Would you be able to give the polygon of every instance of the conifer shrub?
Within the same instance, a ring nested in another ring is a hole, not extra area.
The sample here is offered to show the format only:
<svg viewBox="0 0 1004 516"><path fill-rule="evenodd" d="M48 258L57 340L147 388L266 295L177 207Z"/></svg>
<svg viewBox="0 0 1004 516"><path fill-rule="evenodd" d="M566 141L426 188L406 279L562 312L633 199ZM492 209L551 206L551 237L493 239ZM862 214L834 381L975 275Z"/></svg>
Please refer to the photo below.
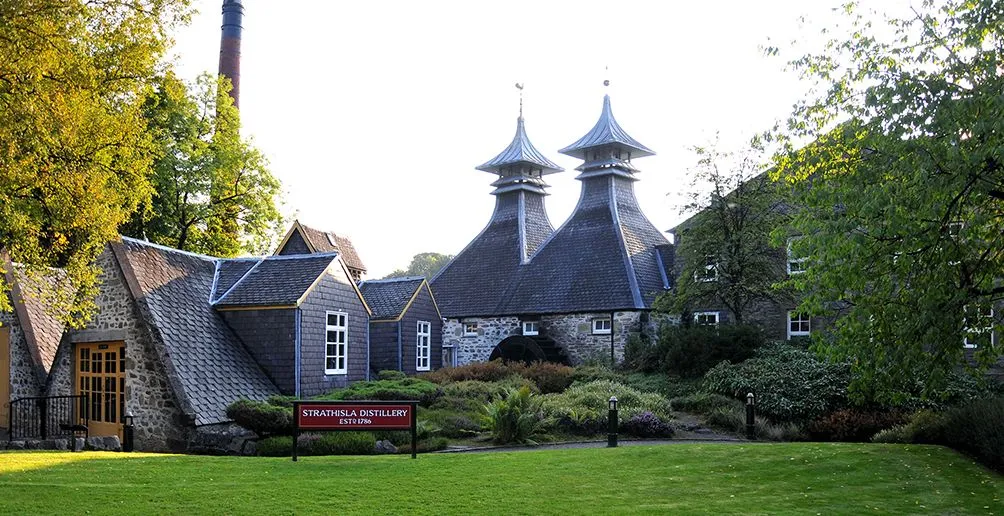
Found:
<svg viewBox="0 0 1004 516"><path fill-rule="evenodd" d="M1004 473L1004 396L974 401L959 407L948 410L945 414L947 422L943 429L942 439L941 443L970 455L989 467Z"/></svg>
<svg viewBox="0 0 1004 516"><path fill-rule="evenodd" d="M580 365L574 368L572 375L572 384L584 384L599 380L615 382L621 382L623 378L621 374L613 370L607 365L597 365Z"/></svg>
<svg viewBox="0 0 1004 516"><path fill-rule="evenodd" d="M429 381L417 378L406 377L397 379L366 381L356 382L345 388L334 390L314 398L320 400L412 400L426 406L432 403L441 393L439 386Z"/></svg>
<svg viewBox="0 0 1004 516"><path fill-rule="evenodd" d="M293 434L294 428L292 407L279 406L266 402L244 399L240 399L229 405L226 410L227 417L240 426L254 432L258 437L281 436L288 436Z"/></svg>

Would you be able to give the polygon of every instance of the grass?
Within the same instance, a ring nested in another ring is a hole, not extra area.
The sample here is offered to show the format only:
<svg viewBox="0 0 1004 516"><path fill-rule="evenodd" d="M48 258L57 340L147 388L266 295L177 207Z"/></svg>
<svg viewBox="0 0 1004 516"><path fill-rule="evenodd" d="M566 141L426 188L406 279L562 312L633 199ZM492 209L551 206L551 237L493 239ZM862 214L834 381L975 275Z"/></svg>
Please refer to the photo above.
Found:
<svg viewBox="0 0 1004 516"><path fill-rule="evenodd" d="M21 452L0 454L0 514L91 513L201 514L232 513L419 513L560 514L603 513L880 513L1004 513L1004 478L943 446L792 443L731 445L721 444L642 446L499 453L421 455L416 461L404 456L348 457L306 457L296 464L287 459L138 454Z"/></svg>

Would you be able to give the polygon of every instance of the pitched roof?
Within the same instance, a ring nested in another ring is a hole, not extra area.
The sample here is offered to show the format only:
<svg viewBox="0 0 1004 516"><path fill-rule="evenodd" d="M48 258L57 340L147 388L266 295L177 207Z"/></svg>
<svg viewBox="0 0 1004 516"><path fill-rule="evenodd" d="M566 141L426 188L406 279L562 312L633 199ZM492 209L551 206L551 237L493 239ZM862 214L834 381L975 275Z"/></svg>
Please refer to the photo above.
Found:
<svg viewBox="0 0 1004 516"><path fill-rule="evenodd" d="M586 160L586 154L587 150L597 147L614 144L625 147L632 151L633 157L653 156L655 152L643 145L625 132L617 122L612 113L609 95L605 95L601 114L599 119L594 126L588 133L572 144L560 150L560 153Z"/></svg>
<svg viewBox="0 0 1004 516"><path fill-rule="evenodd" d="M216 279L213 288L213 296L211 300L214 303L234 286L252 268L259 263L260 259L226 259L217 261Z"/></svg>
<svg viewBox="0 0 1004 516"><path fill-rule="evenodd" d="M475 169L499 174L506 167L522 163L533 165L541 169L541 174L548 174L565 170L549 160L533 146L525 132L524 120L521 115L517 121L517 130L512 142L500 153L492 159Z"/></svg>
<svg viewBox="0 0 1004 516"><path fill-rule="evenodd" d="M250 355L241 342L209 304L216 271L216 260L123 237L122 242L111 244L142 317L150 330L150 335L168 373L170 382L183 411L193 417L196 425L214 424L229 421L224 411L227 405L239 398L262 399L279 391Z"/></svg>
<svg viewBox="0 0 1004 516"><path fill-rule="evenodd" d="M412 277L394 278L379 280L369 280L360 283L359 287L363 296L373 312L373 319L395 319L402 315L417 291L422 287L426 280L421 276Z"/></svg>
<svg viewBox="0 0 1004 516"><path fill-rule="evenodd" d="M69 286L64 280L66 275L59 269L47 269L43 272L29 272L25 267L11 263L4 254L6 277L11 289L11 296L16 314L27 344L37 380L44 382L51 369L65 326L62 322L46 308L48 296L66 293Z"/></svg>
<svg viewBox="0 0 1004 516"><path fill-rule="evenodd" d="M295 306L338 257L338 253L325 253L324 254L273 256L259 260L238 279L235 284L222 294L218 294L222 285L217 285L217 300L214 304L219 307L282 306ZM228 264L231 260L221 260L221 272L228 268L239 270L243 265Z"/></svg>
<svg viewBox="0 0 1004 516"><path fill-rule="evenodd" d="M366 267L360 258L351 241L346 237L320 230L304 225L298 221L295 221L289 232L299 231L313 253L339 253L347 267L366 272Z"/></svg>

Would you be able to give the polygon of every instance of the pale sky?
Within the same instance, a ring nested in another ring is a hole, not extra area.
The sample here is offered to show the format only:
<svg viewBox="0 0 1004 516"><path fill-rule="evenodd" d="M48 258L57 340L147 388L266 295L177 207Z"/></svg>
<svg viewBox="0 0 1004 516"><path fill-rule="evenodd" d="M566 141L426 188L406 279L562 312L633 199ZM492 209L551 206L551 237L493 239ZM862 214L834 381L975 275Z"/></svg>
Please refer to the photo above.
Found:
<svg viewBox="0 0 1004 516"><path fill-rule="evenodd" d="M497 177L473 169L507 147L515 131L519 97L513 83L524 82L524 115L529 138L542 153L567 171L546 177L552 186L546 204L552 224L557 228L572 211L580 193L575 168L582 162L556 152L588 132L599 116L604 92L609 91L615 116L627 132L658 155L634 161L640 171L636 190L641 206L654 225L664 231L682 220L677 194L690 186L687 171L697 161L689 147L709 142L718 131L724 144L736 145L785 117L806 86L783 67L839 18L830 12L839 0L682 2L628 1L444 1L357 2L245 0L240 99L243 130L268 157L287 194L284 212L311 226L349 236L374 279L407 265L416 252L457 253L487 224L495 204L489 184ZM175 35L177 67L184 78L194 79L201 71L217 72L222 0L194 0L199 13ZM764 57L762 46L781 46L781 57ZM865 3L900 8L909 0L886 0Z"/></svg>

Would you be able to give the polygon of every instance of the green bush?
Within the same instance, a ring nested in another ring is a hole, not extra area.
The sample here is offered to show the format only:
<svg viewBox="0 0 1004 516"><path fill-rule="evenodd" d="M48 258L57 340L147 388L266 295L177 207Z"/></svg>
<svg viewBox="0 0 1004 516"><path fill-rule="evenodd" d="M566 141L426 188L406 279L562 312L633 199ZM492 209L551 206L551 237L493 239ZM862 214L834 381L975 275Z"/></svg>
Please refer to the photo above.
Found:
<svg viewBox="0 0 1004 516"><path fill-rule="evenodd" d="M698 414L708 414L719 408L733 410L737 408L745 411L743 403L733 398L717 394L702 392L686 396L671 398L670 403L673 410Z"/></svg>
<svg viewBox="0 0 1004 516"><path fill-rule="evenodd" d="M574 368L566 365L550 362L542 362L538 361L527 365L520 363L515 363L509 364L510 370L519 375L533 382L537 387L540 393L549 393L562 392L572 383L573 379Z"/></svg>
<svg viewBox="0 0 1004 516"><path fill-rule="evenodd" d="M407 374L401 371L393 370L380 370L377 375L377 380L399 380L407 378Z"/></svg>
<svg viewBox="0 0 1004 516"><path fill-rule="evenodd" d="M260 437L292 435L294 430L293 412L291 407L278 406L265 402L241 399L229 405L226 410L227 417L238 425L251 431Z"/></svg>
<svg viewBox="0 0 1004 516"><path fill-rule="evenodd" d="M298 400L295 396L277 395L272 395L267 398L266 401L269 404L274 406L281 407L292 408L294 402Z"/></svg>
<svg viewBox="0 0 1004 516"><path fill-rule="evenodd" d="M444 437L429 437L431 438L416 441L416 451L419 453L426 453L446 449L449 443L448 439ZM411 449L410 440L405 444L398 446L398 454L411 454Z"/></svg>
<svg viewBox="0 0 1004 516"><path fill-rule="evenodd" d="M746 420L745 407L738 404L714 407L705 417L705 423L714 428L744 436L746 435ZM773 423L767 418L756 416L754 420L754 434L756 439L774 441L802 441L807 440L807 435L797 423Z"/></svg>
<svg viewBox="0 0 1004 516"><path fill-rule="evenodd" d="M445 437L456 438L470 437L475 435L482 430L478 415L465 412L460 412L444 409L423 409L419 409L418 418L420 424L424 422L433 425L439 429L438 434Z"/></svg>
<svg viewBox="0 0 1004 516"><path fill-rule="evenodd" d="M397 379L356 382L345 388L332 391L314 398L320 400L400 400L417 401L423 405L431 404L441 393L438 385L423 379L406 377Z"/></svg>
<svg viewBox="0 0 1004 516"><path fill-rule="evenodd" d="M629 337L624 349L624 357L621 367L628 370L646 373L651 373L664 370L666 350L660 343L649 338L634 334ZM668 325L660 329L660 334L670 330Z"/></svg>
<svg viewBox="0 0 1004 516"><path fill-rule="evenodd" d="M902 412L895 410L849 408L835 411L819 418L810 423L807 428L811 438L820 441L856 442L868 442L877 432L905 423L906 417Z"/></svg>
<svg viewBox="0 0 1004 516"><path fill-rule="evenodd" d="M615 382L622 382L622 376L618 373L610 369L609 365L581 365L574 368L572 375L572 380L573 384L584 384L599 380L603 380Z"/></svg>
<svg viewBox="0 0 1004 516"><path fill-rule="evenodd" d="M500 359L487 362L479 362L468 364L463 366L442 368L435 371L419 375L420 378L439 384L470 380L475 380L489 382L499 381L513 374L507 365Z"/></svg>
<svg viewBox="0 0 1004 516"><path fill-rule="evenodd" d="M845 364L832 364L819 359L811 352L781 343L774 343L758 350L754 357L738 364L724 362L711 369L705 376L705 389L711 392L743 399L749 391L756 394L758 412L775 421L785 422L790 421L799 422L810 421L845 406L847 401L847 387L850 377L849 367Z"/></svg>
<svg viewBox="0 0 1004 516"><path fill-rule="evenodd" d="M619 419L626 420L645 411L650 411L665 422L672 419L668 400L656 393L644 393L622 384L605 380L599 380L585 384L575 384L562 393L543 395L543 406L547 414L553 418L559 428L574 434L591 435L602 431L605 427L608 414L608 401L611 396L617 396L618 402Z"/></svg>
<svg viewBox="0 0 1004 516"><path fill-rule="evenodd" d="M946 411L947 424L944 428L943 437L943 444L964 452L972 456L987 466L1000 472L1004 472L1004 397L980 400Z"/></svg>
<svg viewBox="0 0 1004 516"><path fill-rule="evenodd" d="M668 438L674 436L674 429L671 424L661 419L650 411L646 411L635 415L620 424L619 432L626 434L644 438Z"/></svg>
<svg viewBox="0 0 1004 516"><path fill-rule="evenodd" d="M878 443L901 443L936 444L944 441L944 432L949 420L944 414L926 410L922 410L913 414L907 423L894 426L880 431L873 436L871 440Z"/></svg>
<svg viewBox="0 0 1004 516"><path fill-rule="evenodd" d="M740 362L753 356L755 350L763 346L765 339L761 329L755 326L741 325L723 325L716 327L702 326L694 326L664 327L660 333L659 349L663 352L663 370L688 378L696 378L703 375L714 366L723 361Z"/></svg>
<svg viewBox="0 0 1004 516"><path fill-rule="evenodd" d="M258 456L273 457L289 457L292 453L292 446L293 440L292 436L276 436L262 439L256 442L256 452Z"/></svg>
<svg viewBox="0 0 1004 516"><path fill-rule="evenodd" d="M497 443L503 444L514 443L534 443L533 439L545 428L545 419L541 404L541 396L534 394L527 386L516 390L509 390L504 397L493 401L485 405L485 426L491 431L493 440Z"/></svg>

